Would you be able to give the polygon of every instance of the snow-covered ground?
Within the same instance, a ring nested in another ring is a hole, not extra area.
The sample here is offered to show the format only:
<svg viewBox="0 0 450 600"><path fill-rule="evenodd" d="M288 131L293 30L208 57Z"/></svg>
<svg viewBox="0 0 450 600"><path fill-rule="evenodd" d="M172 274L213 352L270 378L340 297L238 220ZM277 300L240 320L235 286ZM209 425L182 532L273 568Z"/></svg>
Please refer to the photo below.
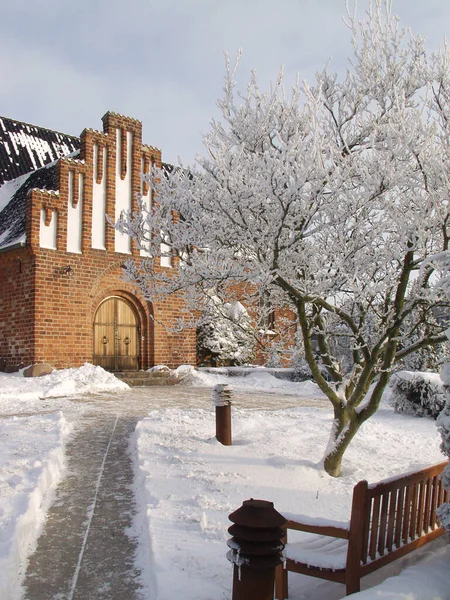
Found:
<svg viewBox="0 0 450 600"><path fill-rule="evenodd" d="M233 445L225 448L215 440L214 416L211 410L192 410L172 409L152 411L138 426L136 432L139 461L139 475L144 491L141 497L142 511L147 511L152 551L152 577L158 584L158 600L168 600L179 596L181 589L185 600L224 600L230 597L230 565L225 559L228 522L227 516L247 499L256 498L273 501L277 511L300 513L342 521L348 521L353 487L361 478L373 482L388 476L405 472L442 461L437 433L434 422L395 414L390 407L383 407L375 417L365 424L346 455L342 477L334 479L326 475L319 465L331 425L331 412L327 409L307 407L274 411L233 410ZM344 594L343 586L291 575L292 598L341 598ZM413 595L407 599L439 598L429 587L431 596Z"/></svg>
<svg viewBox="0 0 450 600"><path fill-rule="evenodd" d="M24 378L21 372L13 374L0 373L0 600L10 600L17 597L17 591L27 557L32 551L45 520L46 510L50 506L55 488L65 473L64 445L71 428L67 423L61 410L72 404L65 397L89 393L118 391L128 389L127 385L99 367L86 365L78 369L65 369L40 378Z"/></svg>
<svg viewBox="0 0 450 600"><path fill-rule="evenodd" d="M344 458L343 476L338 479L329 478L319 466L327 440L332 416L328 405L312 382L295 383L279 380L264 371L245 377L193 373L187 368L185 385L210 386L226 381L235 389L268 391L281 398L287 394L318 398L318 406L262 411L233 407L233 446L225 447L216 442L213 406L189 410L178 408L153 410L138 425L131 444L135 457L137 498L140 508L137 525L142 527L139 559L150 587L157 590L155 600L181 597L185 600L225 600L231 596L231 566L225 558L229 514L250 497L272 500L279 512L288 511L339 520L348 520L353 485L362 478L372 481L444 460L439 449L439 440L434 421L396 414L385 402L377 414L364 425ZM56 372L42 378L26 379L19 375L0 374L0 414L17 415L0 418L0 586L0 598L11 598L16 579L43 523L45 510L52 498L52 491L64 473L64 444L69 432L63 413L69 405L73 414L84 409L79 402L76 409L67 396L124 389L124 384L98 367L85 367ZM449 548L444 546L437 554L426 550L432 561L428 566L416 566L401 577L386 582L383 588L362 592L361 598L404 598L409 600L450 599ZM344 594L343 586L295 575L291 579L292 597L300 599L339 598ZM30 414L44 410L49 414Z"/></svg>
<svg viewBox="0 0 450 600"><path fill-rule="evenodd" d="M32 550L44 522L46 511L52 501L52 492L64 473L64 438L67 432L62 412L30 417L13 417L0 419L0 599L10 599L14 597L14 591L19 581L25 559Z"/></svg>

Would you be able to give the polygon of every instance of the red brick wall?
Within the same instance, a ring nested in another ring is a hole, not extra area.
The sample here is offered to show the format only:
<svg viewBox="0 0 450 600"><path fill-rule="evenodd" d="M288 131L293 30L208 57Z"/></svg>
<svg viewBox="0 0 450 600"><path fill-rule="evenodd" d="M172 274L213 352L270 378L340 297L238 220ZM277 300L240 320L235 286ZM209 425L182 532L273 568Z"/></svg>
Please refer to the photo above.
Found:
<svg viewBox="0 0 450 600"><path fill-rule="evenodd" d="M100 303L110 295L121 296L130 302L139 316L141 331L141 369L158 364L165 364L172 368L184 363L195 364L195 335L192 330L177 334L168 333L161 322L167 322L181 309L182 299L172 299L165 306L151 305L129 284L123 281L123 261L129 256L98 250L90 250L82 255L42 249L36 259L36 341L34 362L49 362L56 367L79 366L86 362L92 362L93 348L93 324L95 313ZM63 274L64 267L70 267L71 275Z"/></svg>
<svg viewBox="0 0 450 600"><path fill-rule="evenodd" d="M161 165L161 152L153 147L142 145L142 125L139 121L108 112L103 118L104 132L85 130L81 136L81 153L79 159L64 158L58 163L59 194L32 189L27 201L26 250L22 252L22 271L18 272L18 252L0 253L0 320L0 356L13 363L48 362L58 368L81 365L93 360L93 323L96 310L101 301L112 295L122 296L130 302L139 316L142 337L141 348L141 369L158 364L165 364L172 368L184 363L196 364L195 331L191 330L173 334L164 327L178 315L183 304L181 297L173 298L160 305L150 305L130 284L123 281L123 264L131 255L114 252L115 231L109 224L106 228L105 250L92 249L92 187L94 171L94 144L107 149L106 182L106 212L114 219L116 151L122 153L122 166L126 164L126 130L133 132L131 187L133 192L132 210L138 209L135 196L140 191L141 181L140 175L142 158L147 167ZM69 171L73 171L75 183L80 172L84 177L82 208L82 234L81 253L67 252L67 212ZM46 209L48 222L54 210L57 214L57 251L39 247L41 207ZM122 145L116 149L116 128L122 129ZM132 256L137 260L141 260L136 245L132 243ZM70 266L70 275L63 273Z"/></svg>
<svg viewBox="0 0 450 600"><path fill-rule="evenodd" d="M270 334L262 335L260 339L261 345L256 345L255 360L255 364L262 365L268 364L273 358L273 349L276 348L279 362L281 367L291 367L295 346L295 340L297 327L296 316L290 309L284 308L278 308L273 311L273 324L270 329L276 335ZM281 348L279 343L281 339L283 343Z"/></svg>
<svg viewBox="0 0 450 600"><path fill-rule="evenodd" d="M34 353L34 326L33 322L34 308L34 275L35 269L34 258L29 251L21 249L0 254L0 359L5 359L8 365L17 365L21 363L29 364L33 361Z"/></svg>

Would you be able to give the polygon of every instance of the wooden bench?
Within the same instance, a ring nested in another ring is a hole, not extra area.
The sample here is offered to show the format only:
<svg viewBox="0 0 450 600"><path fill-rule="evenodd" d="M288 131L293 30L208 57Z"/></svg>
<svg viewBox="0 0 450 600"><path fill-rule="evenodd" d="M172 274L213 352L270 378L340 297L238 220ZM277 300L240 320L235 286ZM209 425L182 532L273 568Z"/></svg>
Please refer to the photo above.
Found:
<svg viewBox="0 0 450 600"><path fill-rule="evenodd" d="M360 591L360 578L442 535L444 531L436 521L436 507L448 500L448 493L443 488L439 476L449 461L445 461L421 471L384 480L370 485L365 481L360 481L354 488L350 520L349 524L286 514L285 564L276 569L275 599L282 600L288 599L288 571L304 574L346 584L346 595ZM287 530L296 530L316 535L303 537L310 539L296 543L288 543Z"/></svg>

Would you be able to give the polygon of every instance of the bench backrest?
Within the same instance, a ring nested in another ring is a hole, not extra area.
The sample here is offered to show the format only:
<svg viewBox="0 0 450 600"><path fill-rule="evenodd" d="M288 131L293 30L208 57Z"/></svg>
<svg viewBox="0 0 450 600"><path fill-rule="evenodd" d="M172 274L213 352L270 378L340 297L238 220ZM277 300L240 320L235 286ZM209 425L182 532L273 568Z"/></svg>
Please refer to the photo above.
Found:
<svg viewBox="0 0 450 600"><path fill-rule="evenodd" d="M350 541L357 541L353 550L363 564L374 561L407 545L418 545L414 542L439 528L436 517L436 508L448 499L448 493L444 490L439 475L448 463L446 461L418 472L393 478L369 485L366 481L359 482L354 489L350 530ZM352 557L357 561L357 556Z"/></svg>

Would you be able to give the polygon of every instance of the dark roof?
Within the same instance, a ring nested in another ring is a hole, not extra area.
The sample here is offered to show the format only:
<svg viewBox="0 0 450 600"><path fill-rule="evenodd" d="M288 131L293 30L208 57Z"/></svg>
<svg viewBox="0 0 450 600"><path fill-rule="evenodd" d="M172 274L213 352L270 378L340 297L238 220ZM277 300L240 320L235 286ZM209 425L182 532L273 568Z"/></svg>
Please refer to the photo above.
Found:
<svg viewBox="0 0 450 600"><path fill-rule="evenodd" d="M169 163L164 163L163 161L162 166L162 170L169 175L177 171L180 175L180 177L183 177L187 175L192 181L193 177L193 176L191 172L186 169Z"/></svg>
<svg viewBox="0 0 450 600"><path fill-rule="evenodd" d="M48 190L57 190L56 164L42 168L30 174L23 184L16 190L11 199L5 207L0 213L0 247L4 247L16 243L22 238L24 239L26 231L25 216L26 218L26 199L29 190L36 188Z"/></svg>
<svg viewBox="0 0 450 600"><path fill-rule="evenodd" d="M0 186L6 181L12 180L20 176L40 168L80 149L79 138L3 117L0 117Z"/></svg>

